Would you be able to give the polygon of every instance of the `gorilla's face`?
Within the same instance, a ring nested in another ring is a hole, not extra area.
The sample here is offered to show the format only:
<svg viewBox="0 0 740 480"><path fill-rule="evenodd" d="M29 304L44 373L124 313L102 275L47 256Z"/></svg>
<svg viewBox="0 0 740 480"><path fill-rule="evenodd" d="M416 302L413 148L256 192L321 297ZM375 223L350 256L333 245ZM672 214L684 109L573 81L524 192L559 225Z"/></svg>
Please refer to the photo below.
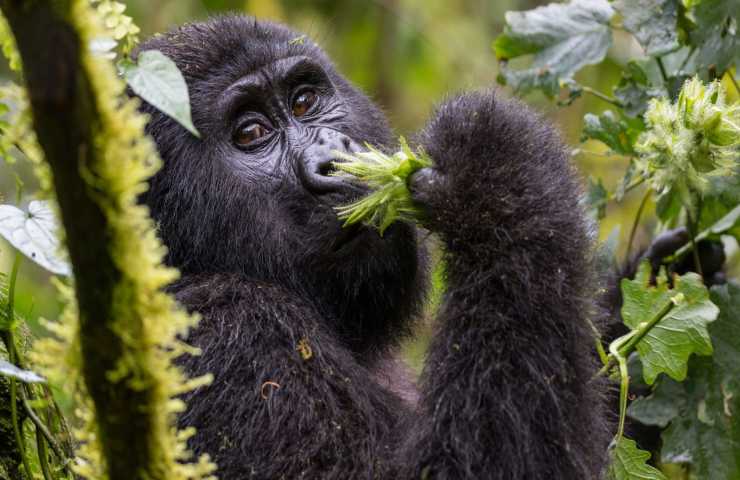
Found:
<svg viewBox="0 0 740 480"><path fill-rule="evenodd" d="M335 214L334 207L352 200L363 193L362 188L339 177L332 176L336 151L355 152L361 150L358 141L366 141L373 133L354 128L353 120L356 116L353 106L345 99L321 64L303 55L276 59L246 74L227 87L210 110L214 122L224 122L219 134L223 146L219 151L226 170L243 182L246 189L265 196L265 201L274 208L269 216L276 235L282 232L301 241L292 248L335 261L343 254L356 254L355 250L382 249L383 243L375 232L361 226L343 230ZM268 199L280 199L272 203Z"/></svg>
<svg viewBox="0 0 740 480"><path fill-rule="evenodd" d="M381 111L337 73L325 54L308 39L282 26L236 17L225 17L214 23L189 25L144 43L140 50L158 49L177 62L188 84L194 121L203 137L199 140L149 106L144 107L153 117L148 127L166 164L156 176L145 199L160 227L160 233L169 249L168 261L188 273L234 271L316 292L325 288L344 302L366 293L372 284L409 285L417 283L419 272L414 227L399 223L386 230L382 239L376 231L362 226L343 229L333 208L363 195L363 188L331 174L335 151L356 152L365 142L384 148L394 148L393 136Z"/></svg>

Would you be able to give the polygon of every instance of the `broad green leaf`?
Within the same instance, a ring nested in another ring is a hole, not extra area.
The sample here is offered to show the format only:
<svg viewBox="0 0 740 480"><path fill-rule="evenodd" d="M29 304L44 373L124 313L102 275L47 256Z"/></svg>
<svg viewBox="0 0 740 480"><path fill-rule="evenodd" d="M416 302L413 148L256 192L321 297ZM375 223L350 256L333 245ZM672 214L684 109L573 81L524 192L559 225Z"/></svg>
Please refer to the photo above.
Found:
<svg viewBox="0 0 740 480"><path fill-rule="evenodd" d="M529 68L517 71L506 67L502 69L502 78L515 89L522 91L541 89L547 94L552 96L558 91L560 83L569 79L583 66L598 63L604 58L612 40L609 22L615 12L606 0L574 0L565 4L555 3L523 12L507 12L504 33L498 37L494 43L494 48L497 58L503 61L529 54L534 54L534 58Z"/></svg>
<svg viewBox="0 0 740 480"><path fill-rule="evenodd" d="M21 369L10 363L4 360L0 359L0 376L4 376L14 378L25 383L44 383L45 379L39 375L31 371Z"/></svg>
<svg viewBox="0 0 740 480"><path fill-rule="evenodd" d="M638 449L636 442L623 436L618 441L614 449L611 454L612 460L609 470L609 480L667 480L665 476L658 470L646 463L651 457L649 452Z"/></svg>
<svg viewBox="0 0 740 480"><path fill-rule="evenodd" d="M31 201L27 213L11 205L0 205L0 235L23 254L48 271L60 275L70 275L71 271L69 264L57 255L60 247L58 235L58 225L53 211L48 203L44 201Z"/></svg>
<svg viewBox="0 0 740 480"><path fill-rule="evenodd" d="M149 50L139 53L137 65L131 62L121 64L127 82L134 92L147 102L175 120L197 137L201 136L194 126L192 121L189 97L186 83L181 73L174 62L162 53L156 50Z"/></svg>
<svg viewBox="0 0 740 480"><path fill-rule="evenodd" d="M674 288L670 289L666 281L661 281L654 287L649 285L650 275L650 265L645 261L641 266L634 280L623 279L621 285L624 301L622 309L622 317L625 325L634 330L655 317L668 302L680 298L676 305L648 332L636 346L643 364L643 377L648 384L653 384L659 373L665 373L675 380L682 381L686 376L688 360L691 354L708 355L712 354L712 344L706 326L717 318L718 309L709 299L709 294L699 275L692 273L673 277Z"/></svg>
<svg viewBox="0 0 740 480"><path fill-rule="evenodd" d="M666 95L665 90L659 87L655 87L651 80L653 72L649 65L642 61L637 61L633 60L628 63L622 73L622 77L614 91L614 96L622 105L622 109L625 114L630 117L640 117L646 110L650 99Z"/></svg>
<svg viewBox="0 0 740 480"><path fill-rule="evenodd" d="M678 382L664 376L657 380L655 390L649 396L637 398L628 406L627 415L645 425L656 426L664 428L675 418L677 417L685 406L687 402L683 386Z"/></svg>
<svg viewBox="0 0 740 480"><path fill-rule="evenodd" d="M740 305L740 286L732 283L718 287L712 287L711 298L720 308L720 316L709 327L715 354L709 358L695 357L690 361L688 378L680 386L684 403L679 414L662 433L663 447L661 455L663 463L689 463L697 479L731 479L740 478L740 392ZM658 389L665 388L661 380Z"/></svg>
<svg viewBox="0 0 740 480"><path fill-rule="evenodd" d="M661 193L658 197L656 204L656 214L661 221L665 224L669 224L671 220L675 219L680 214L682 207L681 196L673 189L668 190L668 191Z"/></svg>
<svg viewBox="0 0 740 480"><path fill-rule="evenodd" d="M631 155L634 153L633 146L635 139L630 134L627 124L621 120L612 111L608 110L598 116L590 113L584 116L583 140L590 138L598 140L604 143L617 153L624 155Z"/></svg>
<svg viewBox="0 0 740 480"><path fill-rule="evenodd" d="M685 16L693 23L693 28L689 29L689 44L694 47L695 51L687 65L686 70L690 73L697 72L706 75L708 69L712 67L719 75L740 60L740 37L737 33L738 23L740 19L740 5L737 0L684 0L684 5L689 9Z"/></svg>
<svg viewBox="0 0 740 480"><path fill-rule="evenodd" d="M679 48L677 29L678 0L619 0L613 5L622 15L625 29L633 34L648 55L653 56L660 56Z"/></svg>

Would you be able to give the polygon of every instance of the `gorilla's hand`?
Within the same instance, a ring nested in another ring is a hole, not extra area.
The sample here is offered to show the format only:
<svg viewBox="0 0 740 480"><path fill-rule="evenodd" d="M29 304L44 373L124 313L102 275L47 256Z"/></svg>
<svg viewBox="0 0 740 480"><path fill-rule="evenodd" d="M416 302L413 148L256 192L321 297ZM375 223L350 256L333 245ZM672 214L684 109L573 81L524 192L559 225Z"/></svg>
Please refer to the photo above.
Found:
<svg viewBox="0 0 740 480"><path fill-rule="evenodd" d="M689 234L685 226L674 229L668 230L655 237L649 247L635 259L635 265L628 268L629 273L636 271L637 264L644 259L648 260L652 267L652 274L657 276L660 266L664 264L665 258L675 254L679 249L689 243ZM726 258L722 242L714 240L704 240L697 242L698 260L706 285L712 285L725 283L726 279L723 269ZM696 260L692 254L688 252L672 263L668 265L669 272L674 272L680 275L690 271L696 272L700 269L696 266Z"/></svg>

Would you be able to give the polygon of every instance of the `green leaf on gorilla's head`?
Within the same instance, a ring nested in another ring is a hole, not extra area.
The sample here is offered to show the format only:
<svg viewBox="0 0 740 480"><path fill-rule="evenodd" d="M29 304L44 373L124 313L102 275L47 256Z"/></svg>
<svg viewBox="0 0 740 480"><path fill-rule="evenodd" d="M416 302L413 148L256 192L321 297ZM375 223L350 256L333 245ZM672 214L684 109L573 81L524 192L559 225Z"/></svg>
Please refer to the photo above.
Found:
<svg viewBox="0 0 740 480"><path fill-rule="evenodd" d="M692 353L703 355L712 355L712 345L707 328L708 324L716 319L719 311L709 298L709 294L699 275L692 273L673 277L674 288L671 289L665 280L659 280L656 286L650 286L650 265L645 261L641 266L634 280L623 279L621 285L624 301L622 309L622 317L625 324L633 330L637 329L660 313L667 303L674 302L675 306L649 330L636 346L643 364L643 377L648 384L653 384L659 373L665 373L675 380L681 381L686 377L688 360Z"/></svg>
<svg viewBox="0 0 740 480"><path fill-rule="evenodd" d="M646 463L651 457L649 452L638 449L636 442L625 437L620 437L611 454L611 461L607 478L610 480L633 480L637 479L646 480L667 480L665 476L658 470Z"/></svg>
<svg viewBox="0 0 740 480"><path fill-rule="evenodd" d="M574 0L566 4L555 3L523 12L507 12L505 31L494 41L494 49L498 59L504 61L530 54L535 54L531 66L523 70L514 70L504 66L502 72L503 80L517 90L524 92L535 89L540 89L550 96L557 94L560 82L570 79L582 66L598 63L603 60L612 41L609 22L615 11L606 0Z"/></svg>
<svg viewBox="0 0 740 480"><path fill-rule="evenodd" d="M176 64L169 58L157 50L142 51L138 56L138 63L126 62L121 64L126 81L133 91L147 102L179 123L196 137L201 137L193 124L191 116L191 110L187 85Z"/></svg>
<svg viewBox="0 0 740 480"><path fill-rule="evenodd" d="M613 5L622 15L625 29L633 34L648 55L653 56L660 56L679 48L677 25L678 0L619 0Z"/></svg>

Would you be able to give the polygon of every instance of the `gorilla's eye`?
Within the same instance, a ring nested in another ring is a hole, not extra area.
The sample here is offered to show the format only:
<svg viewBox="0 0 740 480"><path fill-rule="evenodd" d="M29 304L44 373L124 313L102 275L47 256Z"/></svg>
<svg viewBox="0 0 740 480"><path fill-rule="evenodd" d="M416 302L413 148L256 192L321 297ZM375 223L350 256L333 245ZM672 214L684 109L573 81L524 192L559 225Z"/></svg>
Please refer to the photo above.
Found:
<svg viewBox="0 0 740 480"><path fill-rule="evenodd" d="M247 146L259 139L267 135L269 131L266 127L259 123L254 122L245 125L239 128L236 133L234 139L237 145L242 146Z"/></svg>
<svg viewBox="0 0 740 480"><path fill-rule="evenodd" d="M293 103L292 108L292 112L295 117L300 117L306 114L316 102L318 99L318 95L315 91L311 90L306 90L296 97Z"/></svg>

